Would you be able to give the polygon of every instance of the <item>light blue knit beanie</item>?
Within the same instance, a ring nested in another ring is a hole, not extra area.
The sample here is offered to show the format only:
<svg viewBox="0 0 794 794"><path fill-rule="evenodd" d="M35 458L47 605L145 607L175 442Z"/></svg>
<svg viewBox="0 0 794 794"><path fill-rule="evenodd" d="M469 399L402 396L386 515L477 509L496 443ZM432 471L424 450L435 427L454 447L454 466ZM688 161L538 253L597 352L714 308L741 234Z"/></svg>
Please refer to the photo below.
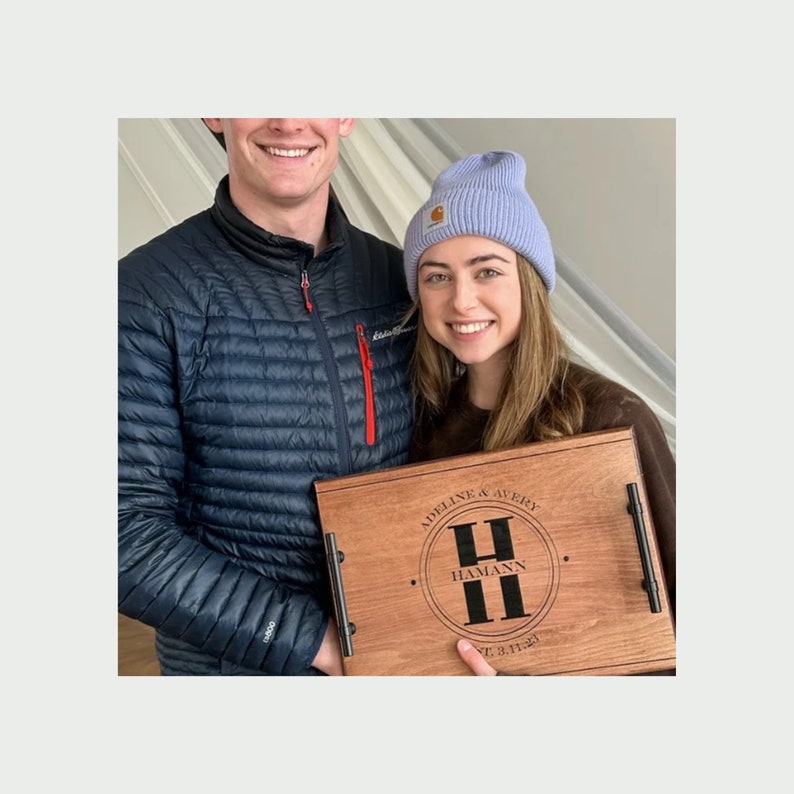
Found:
<svg viewBox="0 0 794 794"><path fill-rule="evenodd" d="M525 187L526 163L520 155L511 151L492 151L467 157L453 164L439 174L433 183L430 197L414 215L407 228L404 246L404 265L409 293L415 300L417 295L417 268L420 257L427 248L446 239L463 235L477 235L495 240L518 252L532 264L544 282L549 293L553 291L555 283L555 260L548 231Z"/></svg>

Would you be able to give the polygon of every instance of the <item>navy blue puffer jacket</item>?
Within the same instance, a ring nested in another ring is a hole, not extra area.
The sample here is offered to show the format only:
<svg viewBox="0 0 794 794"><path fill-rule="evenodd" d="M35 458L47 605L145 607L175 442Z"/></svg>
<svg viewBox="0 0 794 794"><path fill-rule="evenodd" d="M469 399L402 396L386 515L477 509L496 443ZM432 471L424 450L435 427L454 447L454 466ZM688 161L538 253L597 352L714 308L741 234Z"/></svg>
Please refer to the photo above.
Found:
<svg viewBox="0 0 794 794"><path fill-rule="evenodd" d="M408 365L414 330L397 327L409 303L399 250L351 226L332 199L328 219L331 244L315 258L311 245L269 234L242 217L230 200L227 176L218 187L214 205L128 254L119 262L118 445L119 460L118 611L157 628L157 650L163 674L313 675L311 663L320 645L331 609L322 540L313 486L315 480L406 463L412 423Z"/></svg>

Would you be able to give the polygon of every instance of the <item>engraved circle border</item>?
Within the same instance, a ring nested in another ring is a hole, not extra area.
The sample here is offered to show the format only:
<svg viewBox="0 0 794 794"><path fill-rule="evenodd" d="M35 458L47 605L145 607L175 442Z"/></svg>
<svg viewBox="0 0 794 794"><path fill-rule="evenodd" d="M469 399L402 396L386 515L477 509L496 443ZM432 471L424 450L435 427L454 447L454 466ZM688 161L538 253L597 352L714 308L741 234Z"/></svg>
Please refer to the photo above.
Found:
<svg viewBox="0 0 794 794"><path fill-rule="evenodd" d="M559 588L560 572L559 556L554 542L542 523L521 507L511 502L499 501L495 496L473 500L439 517L428 532L424 542L420 556L421 582L423 594L428 605L439 620L455 632L481 642L503 642L522 635L539 624L547 615L555 602ZM539 538L546 551L551 573L551 580L537 612L525 622L502 633L486 633L477 632L455 621L437 601L429 584L428 567L432 549L445 527L441 526L449 524L472 510L485 509L490 507L503 510L509 507L509 511L519 514Z"/></svg>

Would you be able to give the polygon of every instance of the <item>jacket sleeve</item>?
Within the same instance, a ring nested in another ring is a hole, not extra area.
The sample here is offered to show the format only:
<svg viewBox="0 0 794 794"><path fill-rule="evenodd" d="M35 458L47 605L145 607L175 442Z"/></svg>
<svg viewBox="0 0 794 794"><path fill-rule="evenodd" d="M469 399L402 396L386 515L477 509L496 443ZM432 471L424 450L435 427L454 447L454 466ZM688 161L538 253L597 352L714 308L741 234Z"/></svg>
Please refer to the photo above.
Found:
<svg viewBox="0 0 794 794"><path fill-rule="evenodd" d="M177 393L175 330L166 313L159 310L136 288L119 284L118 336L118 611L233 664L277 675L304 674L311 665L324 635L328 617L315 595L269 580L236 564L222 554L205 547L191 532L190 521L179 513L185 458Z"/></svg>

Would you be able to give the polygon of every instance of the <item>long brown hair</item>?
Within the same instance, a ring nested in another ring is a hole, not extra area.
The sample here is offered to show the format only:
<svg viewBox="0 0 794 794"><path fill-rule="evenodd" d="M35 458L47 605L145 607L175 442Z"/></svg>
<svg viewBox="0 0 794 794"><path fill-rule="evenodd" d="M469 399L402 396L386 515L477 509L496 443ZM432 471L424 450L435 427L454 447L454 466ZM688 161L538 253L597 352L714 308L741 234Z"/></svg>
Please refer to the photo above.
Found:
<svg viewBox="0 0 794 794"><path fill-rule="evenodd" d="M521 256L517 254L522 311L518 334L514 342L496 408L492 411L484 435L483 450L498 450L534 441L548 440L580 432L583 424L584 401L581 390L570 376L570 353L554 320L548 293L543 282L531 264ZM454 380L464 375L465 368L448 350L433 339L425 329L421 314L421 306L417 300L412 315L417 318L417 340L411 365L412 382L418 402L416 420L437 415L445 411Z"/></svg>

